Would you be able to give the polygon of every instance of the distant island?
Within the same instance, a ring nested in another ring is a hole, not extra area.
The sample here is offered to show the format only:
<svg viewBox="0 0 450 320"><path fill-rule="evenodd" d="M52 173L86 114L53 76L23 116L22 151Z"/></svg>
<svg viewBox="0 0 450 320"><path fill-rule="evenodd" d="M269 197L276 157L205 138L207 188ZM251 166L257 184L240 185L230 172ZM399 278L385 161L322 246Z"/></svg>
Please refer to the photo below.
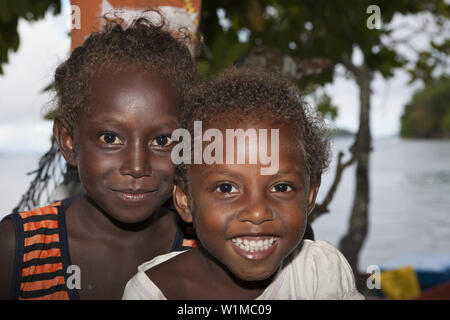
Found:
<svg viewBox="0 0 450 320"><path fill-rule="evenodd" d="M338 138L343 137L351 137L355 135L355 133L345 129L340 128L336 128L331 130L331 136L334 137Z"/></svg>
<svg viewBox="0 0 450 320"><path fill-rule="evenodd" d="M401 117L401 123L400 136L403 138L450 138L450 77L443 77L426 86L415 93L411 101L405 106L403 115Z"/></svg>

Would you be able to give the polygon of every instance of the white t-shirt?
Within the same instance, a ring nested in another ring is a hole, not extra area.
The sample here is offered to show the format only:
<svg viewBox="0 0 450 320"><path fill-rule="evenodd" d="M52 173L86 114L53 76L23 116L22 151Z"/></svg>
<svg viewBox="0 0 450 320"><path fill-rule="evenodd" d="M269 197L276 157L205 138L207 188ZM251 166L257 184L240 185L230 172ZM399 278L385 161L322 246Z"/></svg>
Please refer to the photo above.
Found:
<svg viewBox="0 0 450 320"><path fill-rule="evenodd" d="M313 299L317 300L332 299L365 299L357 290L352 271L344 256L334 247L324 240L303 240L303 245L294 251L283 261L272 282L256 300L294 300ZM178 251L159 256L139 266L138 272L126 285L123 297L124 300L163 300L167 299L161 291L150 279L145 273L145 271L186 251Z"/></svg>

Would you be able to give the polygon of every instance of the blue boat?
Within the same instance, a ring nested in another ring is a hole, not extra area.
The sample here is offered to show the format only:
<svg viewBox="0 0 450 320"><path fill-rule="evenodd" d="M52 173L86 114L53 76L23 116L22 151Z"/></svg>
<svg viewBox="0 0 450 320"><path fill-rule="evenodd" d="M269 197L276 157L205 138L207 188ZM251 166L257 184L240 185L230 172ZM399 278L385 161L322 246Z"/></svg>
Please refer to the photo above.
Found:
<svg viewBox="0 0 450 320"><path fill-rule="evenodd" d="M428 254L426 255L411 255L395 258L386 262L380 266L382 276L381 279L381 290L377 290L377 294L382 297L389 296L387 288L389 287L391 291L397 284L399 292L408 288L417 287L417 281L420 288L416 290L419 295L414 299L450 299L450 256L446 255ZM383 278L383 272L388 273L392 271L392 276ZM408 297L408 291L403 294ZM397 275L395 271L399 271ZM399 279L404 275L403 279ZM391 283L386 283L387 280ZM410 283L406 283L408 280Z"/></svg>

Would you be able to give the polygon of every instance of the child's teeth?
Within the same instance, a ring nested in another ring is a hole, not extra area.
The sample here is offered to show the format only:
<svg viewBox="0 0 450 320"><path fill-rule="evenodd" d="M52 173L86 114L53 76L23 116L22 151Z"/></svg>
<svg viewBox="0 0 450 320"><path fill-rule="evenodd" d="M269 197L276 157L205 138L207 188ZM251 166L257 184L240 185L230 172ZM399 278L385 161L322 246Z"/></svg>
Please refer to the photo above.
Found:
<svg viewBox="0 0 450 320"><path fill-rule="evenodd" d="M242 249L249 252L254 252L266 250L271 246L273 245L273 244L277 239L276 237L272 237L267 239L262 240L262 239L255 241L256 240L252 240L237 238L232 238L231 241Z"/></svg>

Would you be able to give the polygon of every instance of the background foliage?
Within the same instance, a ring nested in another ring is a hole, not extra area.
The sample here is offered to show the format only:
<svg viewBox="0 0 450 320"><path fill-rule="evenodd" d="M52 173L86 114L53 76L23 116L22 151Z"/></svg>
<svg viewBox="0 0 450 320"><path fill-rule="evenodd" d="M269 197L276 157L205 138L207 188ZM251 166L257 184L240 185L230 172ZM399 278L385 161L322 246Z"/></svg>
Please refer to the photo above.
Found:
<svg viewBox="0 0 450 320"><path fill-rule="evenodd" d="M427 85L426 87L415 93L410 103L405 106L404 112L401 118L401 136L407 138L440 138L445 137L450 138L450 77L443 77Z"/></svg>
<svg viewBox="0 0 450 320"><path fill-rule="evenodd" d="M17 51L20 44L20 38L17 28L19 19L22 18L28 21L35 21L44 17L47 11L51 10L55 15L61 12L61 4L60 0L0 0L0 74L3 74L2 65L8 62L8 55L10 51Z"/></svg>

